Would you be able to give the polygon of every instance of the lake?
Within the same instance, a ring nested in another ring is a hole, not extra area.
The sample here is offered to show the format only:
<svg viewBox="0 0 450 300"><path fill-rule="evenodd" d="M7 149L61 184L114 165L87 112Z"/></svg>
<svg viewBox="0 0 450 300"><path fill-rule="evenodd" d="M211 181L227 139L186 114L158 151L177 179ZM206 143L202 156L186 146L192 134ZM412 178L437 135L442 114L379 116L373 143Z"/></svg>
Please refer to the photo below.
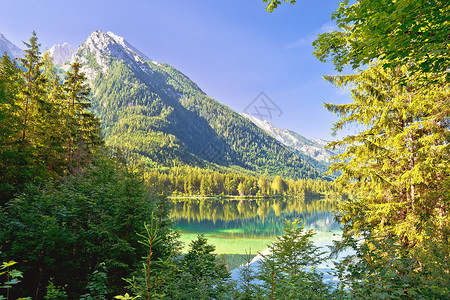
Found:
<svg viewBox="0 0 450 300"><path fill-rule="evenodd" d="M216 248L216 253L225 255L229 269L231 270L245 263L245 258L249 253L252 258L263 251L279 236L283 234L284 221L299 218L305 223L306 230L314 228L317 232L312 240L319 246L331 245L333 239L337 239L341 231L338 223L334 222L332 210L339 201L333 199L315 198L294 198L290 197L285 199L245 198L217 199L213 198L172 198L173 206L171 216L176 222L177 226L181 233L181 240L184 244L183 252L187 252L189 243L196 238L198 234L204 234Z"/></svg>

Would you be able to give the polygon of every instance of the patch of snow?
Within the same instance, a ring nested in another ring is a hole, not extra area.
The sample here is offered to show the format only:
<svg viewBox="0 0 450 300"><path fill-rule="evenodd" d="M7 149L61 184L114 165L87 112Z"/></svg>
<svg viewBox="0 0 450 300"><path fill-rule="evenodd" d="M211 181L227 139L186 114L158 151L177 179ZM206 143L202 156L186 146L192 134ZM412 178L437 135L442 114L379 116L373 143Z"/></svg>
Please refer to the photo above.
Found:
<svg viewBox="0 0 450 300"><path fill-rule="evenodd" d="M289 147L315 159L326 163L330 163L332 156L341 152L338 150L331 150L323 148L329 143L323 140L318 139L312 140L308 139L293 131L285 129L280 129L276 127L267 120L261 120L253 116L246 114L241 114L248 119L261 129L277 140L281 143Z"/></svg>
<svg viewBox="0 0 450 300"><path fill-rule="evenodd" d="M55 64L63 64L71 60L75 50L70 44L66 43L62 45L57 44L51 47L47 52L49 52L50 56L52 57Z"/></svg>
<svg viewBox="0 0 450 300"><path fill-rule="evenodd" d="M76 56L83 62L87 59L82 60L82 57L86 55L94 55L97 64L101 70L97 71L86 72L86 74L91 73L89 76L95 78L98 74L98 72L107 73L108 69L108 62L111 58L115 58L126 63L136 70L141 70L148 74L154 73L148 65L149 58L130 44L123 38L111 32L106 32L98 30L93 32L83 44L78 48Z"/></svg>
<svg viewBox="0 0 450 300"><path fill-rule="evenodd" d="M23 57L24 53L24 51L12 43L1 33L0 34L0 56L3 56L4 52L6 51L9 57L13 59L19 57Z"/></svg>

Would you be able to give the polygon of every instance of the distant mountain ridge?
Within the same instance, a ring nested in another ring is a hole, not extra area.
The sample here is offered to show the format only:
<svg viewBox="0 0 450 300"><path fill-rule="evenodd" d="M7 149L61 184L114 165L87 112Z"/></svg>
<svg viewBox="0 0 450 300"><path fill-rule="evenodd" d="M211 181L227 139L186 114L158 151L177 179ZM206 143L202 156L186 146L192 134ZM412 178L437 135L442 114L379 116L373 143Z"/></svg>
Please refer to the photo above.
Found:
<svg viewBox="0 0 450 300"><path fill-rule="evenodd" d="M83 65L83 69L90 81L93 93L93 110L101 119L106 141L111 147L120 147L126 155L137 156L149 166L169 166L176 162L192 164L215 164L230 167L235 166L256 172L295 178L317 178L321 174L296 154L237 113L207 96L201 89L184 74L167 64L153 61L122 38L111 32L95 31L88 38L76 51L72 59L78 59Z"/></svg>
<svg viewBox="0 0 450 300"><path fill-rule="evenodd" d="M311 159L295 152L272 137L249 120L206 95L196 84L185 75L169 65L152 60L130 44L123 38L111 32L95 31L74 51L68 44L56 45L48 50L56 64L64 64L63 69L68 69L70 63L79 60L92 88L92 110L101 120L106 143L113 148L120 148L127 158L137 157L148 167L166 168L181 163L207 167L223 166L231 169L252 171L270 176L280 175L286 178L317 178L321 176L319 171L312 166ZM2 42L10 50L17 50L12 43ZM6 39L2 36L1 42Z"/></svg>
<svg viewBox="0 0 450 300"><path fill-rule="evenodd" d="M49 54L53 59L55 64L63 64L71 60L73 54L74 54L75 50L70 44L66 43L62 45L57 44L53 46L48 50Z"/></svg>
<svg viewBox="0 0 450 300"><path fill-rule="evenodd" d="M0 56L4 56L3 55L6 51L8 55L12 58L22 57L24 53L24 51L12 43L1 33L0 34Z"/></svg>
<svg viewBox="0 0 450 300"><path fill-rule="evenodd" d="M243 114L243 116L250 120L259 127L283 144L298 151L319 161L327 163L331 163L331 157L340 153L340 150L335 150L325 149L325 147L329 142L324 140L318 139L309 139L291 130L285 129L280 129L275 126L267 120L261 120L253 116L247 114Z"/></svg>

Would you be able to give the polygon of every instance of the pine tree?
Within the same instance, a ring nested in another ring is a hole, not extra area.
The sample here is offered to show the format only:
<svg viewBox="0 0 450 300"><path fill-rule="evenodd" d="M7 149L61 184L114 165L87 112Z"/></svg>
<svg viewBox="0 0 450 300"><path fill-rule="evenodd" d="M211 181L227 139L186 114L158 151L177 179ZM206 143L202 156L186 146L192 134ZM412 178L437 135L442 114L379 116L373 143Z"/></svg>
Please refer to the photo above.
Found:
<svg viewBox="0 0 450 300"><path fill-rule="evenodd" d="M63 174L65 166L64 147L64 143L67 139L68 133L68 129L65 121L67 112L64 108L65 97L59 77L56 72L52 56L51 58L49 52L45 52L42 57L42 67L41 72L46 76L46 82L45 91L50 110L46 115L46 133L44 142L46 146L47 160L46 162L48 170L60 175Z"/></svg>
<svg viewBox="0 0 450 300"><path fill-rule="evenodd" d="M72 64L72 71L68 71L64 83L64 89L66 93L67 101L67 126L69 133L66 149L67 166L72 170L86 163L90 153L97 147L103 143L101 135L100 123L96 117L88 110L91 105L89 97L90 90L84 73L81 72L81 64L77 61Z"/></svg>
<svg viewBox="0 0 450 300"><path fill-rule="evenodd" d="M21 98L23 83L20 70L14 61L12 61L6 54L2 56L0 63L0 204L2 204L11 197L24 180L21 178L26 171L23 166L27 164L28 156L23 154L20 150L20 144L23 124L20 117L21 109Z"/></svg>
<svg viewBox="0 0 450 300"><path fill-rule="evenodd" d="M399 85L397 80L403 77L408 71L407 67L386 70L376 65L358 75L325 77L327 80L340 87L350 86L354 103L340 105L326 104L326 108L341 115L342 119L335 124L335 132L350 123L360 124L362 130L330 146L347 146L346 152L338 157L341 161L333 165L331 171L341 171L342 175L336 180L344 187L346 192L358 195L358 211L348 206L343 209L341 219L348 229L356 233L369 228L376 234L391 233L401 238L405 246L420 242L423 229L432 225L443 230L442 226L448 222L446 212L448 205L442 197L433 195L433 191L439 190L443 182L449 175L450 158L448 144L450 136L449 127L450 105L448 88L444 85L427 89L420 88L414 84L414 77L405 85Z"/></svg>
<svg viewBox="0 0 450 300"><path fill-rule="evenodd" d="M43 65L41 57L40 46L35 32L33 31L32 37L30 39L29 43L24 42L28 49L25 50L25 57L19 59L24 70L25 84L23 109L23 124L22 141L23 143L28 142L37 148L41 146L38 139L40 138L45 131L44 127L45 123L43 116L48 110L48 104L45 98L45 87L46 79L44 75L40 70Z"/></svg>
<svg viewBox="0 0 450 300"><path fill-rule="evenodd" d="M305 230L304 225L300 224L300 220L285 221L284 234L280 236L269 246L270 254L264 255L259 267L257 278L263 282L260 288L261 299L330 299L328 287L323 283L321 274L315 271L316 266L324 260L323 253L320 248L314 245L311 239L315 234L314 230Z"/></svg>

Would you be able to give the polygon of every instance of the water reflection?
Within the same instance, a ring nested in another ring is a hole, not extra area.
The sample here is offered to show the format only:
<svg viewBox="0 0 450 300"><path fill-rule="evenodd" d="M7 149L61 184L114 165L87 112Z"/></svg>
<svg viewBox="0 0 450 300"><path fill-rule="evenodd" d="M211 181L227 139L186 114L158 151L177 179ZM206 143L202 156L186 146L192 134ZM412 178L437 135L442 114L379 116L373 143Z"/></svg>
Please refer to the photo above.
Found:
<svg viewBox="0 0 450 300"><path fill-rule="evenodd" d="M332 211L337 203L335 199L306 198L262 199L209 199L182 198L184 199L170 199L174 203L171 214L182 234L182 240L185 244L185 251L189 242L202 232L216 247L216 252L220 254L226 254L231 267L242 263L241 256L249 252L256 254L266 248L275 238L283 233L284 221L299 218L305 223L307 228L315 228L318 233L315 238L320 243L331 241L333 234L339 232L339 226L333 219Z"/></svg>

